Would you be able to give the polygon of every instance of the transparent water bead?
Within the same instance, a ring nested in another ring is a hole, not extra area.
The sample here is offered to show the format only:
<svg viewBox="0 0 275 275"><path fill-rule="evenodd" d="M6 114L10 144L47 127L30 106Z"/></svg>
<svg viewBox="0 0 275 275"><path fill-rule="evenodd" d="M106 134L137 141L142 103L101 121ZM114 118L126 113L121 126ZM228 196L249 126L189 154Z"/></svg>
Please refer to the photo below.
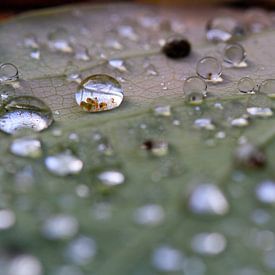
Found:
<svg viewBox="0 0 275 275"><path fill-rule="evenodd" d="M159 75L158 71L154 65L152 64L148 64L148 63L144 65L145 72L147 76L157 76Z"/></svg>
<svg viewBox="0 0 275 275"><path fill-rule="evenodd" d="M226 247L226 243L227 243L225 238L222 234L214 232L212 233L201 233L193 237L191 243L192 249L197 253L204 255L209 255L209 256L213 255L217 255L224 251Z"/></svg>
<svg viewBox="0 0 275 275"><path fill-rule="evenodd" d="M196 214L207 215L222 215L226 214L229 210L229 205L226 198L220 189L216 186L212 184L202 184L195 187L190 196L188 204L191 211Z"/></svg>
<svg viewBox="0 0 275 275"><path fill-rule="evenodd" d="M272 112L271 108L267 107L248 107L247 110L248 114L255 117L259 117L264 118L273 116L273 110Z"/></svg>
<svg viewBox="0 0 275 275"><path fill-rule="evenodd" d="M80 45L76 45L74 51L75 49L75 56L74 56L76 60L87 61L89 61L91 59L87 48L84 46Z"/></svg>
<svg viewBox="0 0 275 275"><path fill-rule="evenodd" d="M58 51L66 53L72 53L73 51L73 49L71 45L70 44L70 38L68 33L67 30L66 30L62 28L59 28L54 31L48 34L48 44L49 48L55 51Z"/></svg>
<svg viewBox="0 0 275 275"><path fill-rule="evenodd" d="M53 117L52 112L48 106L44 102L37 98L30 96L21 96L10 99L1 106L0 111L0 130L6 133L10 134L14 134L18 131L22 129L30 129L36 132L39 132L47 128L51 125L53 121Z"/></svg>
<svg viewBox="0 0 275 275"><path fill-rule="evenodd" d="M249 125L249 121L248 118L244 117L238 117L240 118L235 118L231 120L231 126L236 127L245 127Z"/></svg>
<svg viewBox="0 0 275 275"><path fill-rule="evenodd" d="M245 32L243 25L235 19L231 17L215 17L208 22L206 26L206 36L209 41L216 42L226 42L234 38L242 36L246 33Z"/></svg>
<svg viewBox="0 0 275 275"><path fill-rule="evenodd" d="M267 79L265 80L261 83L259 88L259 92L265 94L270 97L273 98L275 98L275 79Z"/></svg>
<svg viewBox="0 0 275 275"><path fill-rule="evenodd" d="M203 57L203 58L199 60L196 66L196 71L198 76L209 82L215 83L222 82L221 73L222 75L222 67L220 62L214 57L206 56L208 57Z"/></svg>
<svg viewBox="0 0 275 275"><path fill-rule="evenodd" d="M110 171L105 171L101 173L98 175L98 179L105 185L110 186L114 186L119 185L125 182L125 177L121 172L113 170L108 170Z"/></svg>
<svg viewBox="0 0 275 275"><path fill-rule="evenodd" d="M8 268L8 274L6 275L41 275L43 274L43 270L42 265L39 259L32 255L27 254L24 254L17 256L11 260L11 261Z"/></svg>
<svg viewBox="0 0 275 275"><path fill-rule="evenodd" d="M169 105L164 105L162 106L158 106L154 108L154 114L157 116L162 116L167 117L171 116L171 106Z"/></svg>
<svg viewBox="0 0 275 275"><path fill-rule="evenodd" d="M263 202L261 203L271 204L275 204L275 182L270 180L266 180L262 182L256 187L256 195L259 201Z"/></svg>
<svg viewBox="0 0 275 275"><path fill-rule="evenodd" d="M212 121L212 119L208 118L199 118L194 121L194 127L200 129L210 130L214 130L216 128Z"/></svg>
<svg viewBox="0 0 275 275"><path fill-rule="evenodd" d="M16 217L13 211L9 209L0 209L0 231L2 230L6 230L10 228L14 225L16 221Z"/></svg>
<svg viewBox="0 0 275 275"><path fill-rule="evenodd" d="M81 83L81 76L79 67L70 62L67 65L65 70L64 73L66 77L67 81L72 82Z"/></svg>
<svg viewBox="0 0 275 275"><path fill-rule="evenodd" d="M183 93L184 91L185 96L192 97L192 95L199 94L201 98L202 97L206 97L207 93L207 85L205 81L199 77L195 76L190 76L192 77L189 77L185 80L183 88Z"/></svg>
<svg viewBox="0 0 275 275"><path fill-rule="evenodd" d="M91 262L96 254L97 249L96 244L96 243L92 238L85 236L81 236L76 239L72 240L69 244L66 250L65 255L74 263L78 265L85 265Z"/></svg>
<svg viewBox="0 0 275 275"><path fill-rule="evenodd" d="M101 111L110 110L119 107L123 99L123 90L120 83L114 78L108 75L100 74L96 74L98 75L93 75L88 77L81 82L75 95L76 101L79 106L84 110L88 112L97 112Z"/></svg>
<svg viewBox="0 0 275 275"><path fill-rule="evenodd" d="M166 245L164 245L155 249L152 256L152 263L155 268L161 271L166 272L172 272L179 271L181 270L183 266L184 260L185 259L181 251Z"/></svg>
<svg viewBox="0 0 275 275"><path fill-rule="evenodd" d="M38 60L40 59L40 56L41 54L39 49L32 49L30 53L30 57L33 59Z"/></svg>
<svg viewBox="0 0 275 275"><path fill-rule="evenodd" d="M10 82L18 80L19 76L19 73L17 67L11 63L4 63L0 65L0 84L7 83L5 82Z"/></svg>
<svg viewBox="0 0 275 275"><path fill-rule="evenodd" d="M128 25L122 25L118 27L117 30L118 33L121 37L126 38L133 41L137 41L139 38L139 37L135 30L132 26Z"/></svg>
<svg viewBox="0 0 275 275"><path fill-rule="evenodd" d="M80 159L73 155L69 152L63 152L58 154L46 157L45 162L45 164L48 170L52 173L59 176L63 176L72 175L80 173L83 167L83 163Z"/></svg>
<svg viewBox="0 0 275 275"><path fill-rule="evenodd" d="M225 46L224 53L224 59L225 63L229 66L236 67L246 67L247 65L247 63L245 61L247 55L245 50L243 46L240 44L235 43L233 44L229 44Z"/></svg>
<svg viewBox="0 0 275 275"><path fill-rule="evenodd" d="M123 73L124 72L128 72L129 70L127 65L125 61L121 59L111 59L113 60L109 60L108 63L110 67L117 70L118 71Z"/></svg>
<svg viewBox="0 0 275 275"><path fill-rule="evenodd" d="M137 224L146 225L150 225L148 226L161 224L164 220L165 214L163 208L159 205L154 204L150 204L141 207L137 209L136 210L134 214L134 219Z"/></svg>
<svg viewBox="0 0 275 275"><path fill-rule="evenodd" d="M28 48L34 49L38 49L39 48L39 44L37 38L34 34L27 34L24 38L24 46Z"/></svg>
<svg viewBox="0 0 275 275"><path fill-rule="evenodd" d="M254 94L256 89L256 84L254 80L249 77L244 77L240 79L237 84L238 89L240 92L245 93Z"/></svg>
<svg viewBox="0 0 275 275"><path fill-rule="evenodd" d="M48 239L54 240L63 239L67 239L72 237L77 234L79 226L78 221L72 216L63 214L59 214L51 217L47 219L43 225L42 230L43 235Z"/></svg>
<svg viewBox="0 0 275 275"><path fill-rule="evenodd" d="M23 138L18 138L12 141L10 148L11 153L17 156L25 157L36 158L40 157L42 154L41 142L37 139L32 137L21 137Z"/></svg>

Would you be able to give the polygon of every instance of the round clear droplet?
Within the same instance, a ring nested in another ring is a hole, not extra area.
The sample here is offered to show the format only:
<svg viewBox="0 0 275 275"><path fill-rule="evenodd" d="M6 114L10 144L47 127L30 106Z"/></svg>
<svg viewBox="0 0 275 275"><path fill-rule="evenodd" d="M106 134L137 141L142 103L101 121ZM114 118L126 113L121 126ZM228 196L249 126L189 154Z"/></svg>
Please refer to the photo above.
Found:
<svg viewBox="0 0 275 275"><path fill-rule="evenodd" d="M120 83L114 78L110 76L102 74L93 75L88 77L81 82L75 95L76 101L79 106L85 111L90 112L97 112L115 109L115 108L119 107L123 99L123 90Z"/></svg>
<svg viewBox="0 0 275 275"><path fill-rule="evenodd" d="M4 63L0 65L0 83L6 82L15 81L19 78L19 75L18 70L16 66L10 63Z"/></svg>
<svg viewBox="0 0 275 275"><path fill-rule="evenodd" d="M22 137L17 139L16 139L11 143L10 148L11 153L17 156L25 157L36 158L40 157L42 154L41 142L37 139L32 137Z"/></svg>
<svg viewBox="0 0 275 275"><path fill-rule="evenodd" d="M68 33L67 30L66 30L62 28L59 28L54 31L48 34L48 44L49 48L55 51L61 51L59 52L69 53L73 52L73 49L71 45L70 44L70 38Z"/></svg>
<svg viewBox="0 0 275 275"><path fill-rule="evenodd" d="M187 78L184 83L183 90L185 97L186 102L192 105L199 105L203 103L204 99L205 96L206 98L207 92L207 85L205 81L199 77L195 76L190 76L192 77Z"/></svg>
<svg viewBox="0 0 275 275"><path fill-rule="evenodd" d="M249 77L244 77L240 79L237 84L238 90L243 93L253 93L251 94L255 93L256 85L255 81Z"/></svg>
<svg viewBox="0 0 275 275"><path fill-rule="evenodd" d="M222 68L221 64L217 59L213 57L208 56L199 60L197 64L196 69L197 75L206 80L207 81L214 83L221 82L222 80L221 76L222 72Z"/></svg>
<svg viewBox="0 0 275 275"><path fill-rule="evenodd" d="M259 88L259 92L265 94L270 97L273 98L275 98L275 79L267 79L265 80L261 83Z"/></svg>
<svg viewBox="0 0 275 275"><path fill-rule="evenodd" d="M247 66L246 61L245 63L246 56L246 52L243 46L239 44L235 43L234 44L230 44L225 46L224 53L224 60L227 64L232 66L233 67L243 67Z"/></svg>
<svg viewBox="0 0 275 275"><path fill-rule="evenodd" d="M0 111L0 130L6 133L10 134L14 134L18 131L24 129L30 129L34 131L39 132L47 128L51 125L53 121L53 117L52 113L50 109L44 102L37 98L30 96L19 96L21 97L16 97L6 102L1 106Z"/></svg>

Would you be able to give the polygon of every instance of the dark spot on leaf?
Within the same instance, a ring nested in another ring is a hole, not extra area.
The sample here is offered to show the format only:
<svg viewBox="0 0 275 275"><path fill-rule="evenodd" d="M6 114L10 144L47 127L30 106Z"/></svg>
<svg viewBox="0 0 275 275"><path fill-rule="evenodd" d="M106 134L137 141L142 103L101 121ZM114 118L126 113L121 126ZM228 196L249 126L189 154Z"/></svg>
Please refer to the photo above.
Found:
<svg viewBox="0 0 275 275"><path fill-rule="evenodd" d="M191 51L191 46L190 42L184 39L177 39L169 41L163 46L162 51L167 57L175 59L179 58L183 58L189 55Z"/></svg>

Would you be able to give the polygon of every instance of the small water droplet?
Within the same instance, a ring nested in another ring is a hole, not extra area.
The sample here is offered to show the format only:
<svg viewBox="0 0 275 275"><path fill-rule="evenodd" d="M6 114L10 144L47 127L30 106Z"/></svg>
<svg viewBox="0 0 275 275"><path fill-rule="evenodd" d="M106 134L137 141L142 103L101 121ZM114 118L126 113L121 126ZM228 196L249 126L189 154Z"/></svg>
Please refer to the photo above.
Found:
<svg viewBox="0 0 275 275"><path fill-rule="evenodd" d="M237 84L238 90L243 93L255 94L253 93L255 93L256 85L255 81L249 77L244 77L240 79Z"/></svg>
<svg viewBox="0 0 275 275"><path fill-rule="evenodd" d="M195 252L204 255L209 255L209 256L213 255L217 255L221 253L225 250L226 246L226 242L227 243L225 238L222 234L218 233L214 232L216 233L201 233L197 235L195 235L192 239L192 247Z"/></svg>
<svg viewBox="0 0 275 275"><path fill-rule="evenodd" d="M0 65L0 84L6 83L8 82L12 82L18 80L19 76L19 73L17 67L11 63L4 63Z"/></svg>
<svg viewBox="0 0 275 275"><path fill-rule="evenodd" d="M151 225L157 225L161 224L164 220L165 215L164 212L163 208L159 205L154 204L150 204L141 207L135 210L134 215L134 219L137 224L153 226Z"/></svg>
<svg viewBox="0 0 275 275"><path fill-rule="evenodd" d="M273 98L275 98L275 79L267 79L265 80L261 83L259 88L259 92L265 94L270 97Z"/></svg>
<svg viewBox="0 0 275 275"><path fill-rule="evenodd" d="M33 34L27 34L24 38L24 46L28 48L34 49L38 49L39 47L38 41L36 36Z"/></svg>
<svg viewBox="0 0 275 275"><path fill-rule="evenodd" d="M184 257L180 251L169 246L165 245L164 245L155 249L153 254L152 257L152 263L155 268L161 271L168 272L180 271L182 268L184 260Z"/></svg>
<svg viewBox="0 0 275 275"><path fill-rule="evenodd" d="M274 182L270 180L265 180L258 185L256 189L256 195L259 200L260 201L267 204L275 204L275 182Z"/></svg>
<svg viewBox="0 0 275 275"><path fill-rule="evenodd" d="M54 31L48 34L48 45L51 50L58 51L66 53L72 53L73 51L73 49L71 45L70 44L70 38L68 33L67 30L66 30L62 28L59 28Z"/></svg>
<svg viewBox="0 0 275 275"><path fill-rule="evenodd" d="M157 76L159 74L156 68L153 64L148 64L148 63L144 65L145 72L147 76Z"/></svg>
<svg viewBox="0 0 275 275"><path fill-rule="evenodd" d="M122 50L123 48L123 46L117 39L113 38L107 38L104 44L106 48L110 48L116 50Z"/></svg>
<svg viewBox="0 0 275 275"><path fill-rule="evenodd" d="M127 72L129 71L126 64L124 60L118 59L111 59L113 60L109 60L108 63L111 68L118 70L118 71L124 73L122 72Z"/></svg>
<svg viewBox="0 0 275 275"><path fill-rule="evenodd" d="M182 37L172 37L167 40L162 48L162 51L167 57L175 59L187 57L190 54L191 50L191 45L189 41Z"/></svg>
<svg viewBox="0 0 275 275"><path fill-rule="evenodd" d="M164 105L162 106L158 106L154 108L154 113L156 116L160 116L167 117L171 116L171 107L168 105Z"/></svg>
<svg viewBox="0 0 275 275"><path fill-rule="evenodd" d="M245 32L243 25L235 19L231 17L215 17L208 22L206 26L206 35L208 40L214 42L226 42L234 38L242 36L246 33Z"/></svg>
<svg viewBox="0 0 275 275"><path fill-rule="evenodd" d="M139 38L139 37L132 26L128 25L123 25L119 26L117 30L119 35L124 38L126 38L133 41L137 41Z"/></svg>
<svg viewBox="0 0 275 275"><path fill-rule="evenodd" d="M225 46L224 53L224 60L228 66L235 67L246 67L247 65L246 61L245 63L246 56L246 52L244 48L241 44L233 43L235 44L229 44Z"/></svg>
<svg viewBox="0 0 275 275"><path fill-rule="evenodd" d="M125 180L125 177L121 172L113 170L109 170L111 171L105 171L101 173L98 175L98 179L105 185L110 186L114 186L123 184Z"/></svg>
<svg viewBox="0 0 275 275"><path fill-rule="evenodd" d="M40 59L40 50L38 49L32 49L30 53L30 57L33 59L38 60Z"/></svg>
<svg viewBox="0 0 275 275"><path fill-rule="evenodd" d="M192 192L189 199L189 207L190 209L193 213L203 215L203 214L210 215L222 215L226 214L229 210L229 206L227 200L224 195L218 187L212 184L202 184L197 186L196 186L194 190Z"/></svg>
<svg viewBox="0 0 275 275"><path fill-rule="evenodd" d="M70 62L69 62L66 67L65 71L64 72L65 75L67 80L70 82L75 82L79 84L80 82L81 84L81 76L79 67Z"/></svg>
<svg viewBox="0 0 275 275"><path fill-rule="evenodd" d="M50 109L44 102L37 98L30 96L20 96L11 99L2 105L0 111L0 130L6 133L10 134L14 134L18 131L22 129L31 129L34 131L39 132L47 128L51 125L53 121L53 117L52 113Z"/></svg>
<svg viewBox="0 0 275 275"><path fill-rule="evenodd" d="M91 60L90 59L90 56L86 47L81 45L76 45L74 51L75 49L75 56L74 56L76 60L87 61Z"/></svg>
<svg viewBox="0 0 275 275"><path fill-rule="evenodd" d="M255 117L259 117L264 118L273 116L273 110L272 112L271 108L267 107L248 107L247 110L248 114Z"/></svg>
<svg viewBox="0 0 275 275"><path fill-rule="evenodd" d="M183 93L184 91L185 96L188 96L191 100L192 96L189 95L199 94L200 96L200 98L206 97L207 93L207 85L205 81L199 77L195 76L190 76L192 77L189 77L185 80L183 88Z"/></svg>
<svg viewBox="0 0 275 275"><path fill-rule="evenodd" d="M83 167L83 162L69 152L64 152L58 154L46 157L45 162L45 164L48 170L52 173L59 176L63 176L76 174L80 173Z"/></svg>
<svg viewBox="0 0 275 275"><path fill-rule="evenodd" d="M208 57L203 57L203 58L199 60L196 66L196 71L198 76L204 79L209 82L215 83L222 82L223 80L221 77L222 71L222 67L220 62L214 57L206 56Z"/></svg>
<svg viewBox="0 0 275 275"><path fill-rule="evenodd" d="M209 118L199 118L194 121L194 127L199 129L214 130L216 128L211 119Z"/></svg>
<svg viewBox="0 0 275 275"><path fill-rule="evenodd" d="M88 77L81 82L75 95L76 101L79 106L84 110L88 112L97 112L101 111L110 110L119 107L123 99L123 91L121 86L119 82L114 78L107 75L99 74L97 75L93 75Z"/></svg>
<svg viewBox="0 0 275 275"><path fill-rule="evenodd" d="M0 209L0 231L2 230L6 230L10 228L15 224L16 218L16 217L13 211L9 209Z"/></svg>
<svg viewBox="0 0 275 275"><path fill-rule="evenodd" d="M37 139L32 137L23 137L13 140L13 141L10 146L10 150L14 155L24 157L37 158L41 156L42 154L41 142Z"/></svg>
<svg viewBox="0 0 275 275"><path fill-rule="evenodd" d="M236 127L245 127L249 125L249 120L247 118L243 117L238 117L240 118L236 118L232 119L230 123L231 123L231 126Z"/></svg>
<svg viewBox="0 0 275 275"><path fill-rule="evenodd" d="M167 155L169 147L168 143L164 141L148 140L145 140L141 146L141 148L146 150L150 152L154 155L159 157Z"/></svg>

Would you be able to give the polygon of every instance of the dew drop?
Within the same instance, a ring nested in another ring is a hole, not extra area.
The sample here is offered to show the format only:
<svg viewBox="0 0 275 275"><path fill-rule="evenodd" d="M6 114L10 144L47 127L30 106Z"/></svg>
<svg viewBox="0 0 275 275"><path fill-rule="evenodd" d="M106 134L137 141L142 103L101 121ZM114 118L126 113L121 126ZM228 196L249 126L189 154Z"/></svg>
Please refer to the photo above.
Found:
<svg viewBox="0 0 275 275"><path fill-rule="evenodd" d="M258 185L256 189L256 195L259 201L260 201L267 204L275 204L275 182L274 182L270 180L265 180Z"/></svg>
<svg viewBox="0 0 275 275"><path fill-rule="evenodd" d="M124 72L128 72L128 69L126 64L124 60L118 59L112 59L108 61L109 66L112 68L117 70L118 71L123 73Z"/></svg>
<svg viewBox="0 0 275 275"><path fill-rule="evenodd" d="M52 173L56 175L61 176L72 175L80 173L83 167L83 162L69 152L65 152L46 157L45 162L46 168Z"/></svg>
<svg viewBox="0 0 275 275"><path fill-rule="evenodd" d="M248 118L244 117L238 117L240 118L236 118L232 119L230 123L231 123L231 126L236 127L245 127L249 125L249 121Z"/></svg>
<svg viewBox="0 0 275 275"><path fill-rule="evenodd" d="M40 59L40 50L38 49L32 49L30 53L30 57L33 59L38 60Z"/></svg>
<svg viewBox="0 0 275 275"><path fill-rule="evenodd" d="M139 37L132 26L128 25L123 25L119 26L117 30L119 35L124 38L126 38L133 41L137 41L139 38Z"/></svg>
<svg viewBox="0 0 275 275"><path fill-rule="evenodd" d="M111 171L105 171L101 173L98 175L98 179L105 185L110 186L114 186L123 184L125 180L125 177L121 172L113 170L109 170Z"/></svg>
<svg viewBox="0 0 275 275"><path fill-rule="evenodd" d="M221 75L222 73L222 67L219 61L214 57L206 56L208 57L204 57L198 61L196 68L197 75L205 80L213 83L217 83L222 81Z"/></svg>
<svg viewBox="0 0 275 275"><path fill-rule="evenodd" d="M32 34L27 34L24 38L24 46L28 48L34 49L38 49L39 47L38 41L36 36Z"/></svg>
<svg viewBox="0 0 275 275"><path fill-rule="evenodd" d="M245 32L244 28L240 22L239 22L235 19L231 17L215 17L208 22L206 26L206 35L208 40L214 42L226 42L234 38L238 37L243 36Z"/></svg>
<svg viewBox="0 0 275 275"><path fill-rule="evenodd" d="M22 129L30 129L36 132L39 132L47 128L51 125L53 121L53 117L52 113L50 109L44 102L37 98L30 96L20 96L11 99L2 105L0 110L0 130L6 133L10 134L14 134L18 131Z"/></svg>
<svg viewBox="0 0 275 275"><path fill-rule="evenodd" d="M273 111L268 107L248 107L247 110L248 114L255 117L259 117L264 118L273 116Z"/></svg>
<svg viewBox="0 0 275 275"><path fill-rule="evenodd" d="M110 48L116 50L122 50L123 48L123 46L117 39L113 38L107 38L104 44L104 45L106 48Z"/></svg>
<svg viewBox="0 0 275 275"><path fill-rule="evenodd" d="M191 94L197 93L201 95L201 97L206 97L207 93L207 85L205 81L199 77L195 76L191 76L186 79L184 83L183 90L184 94L187 96Z"/></svg>
<svg viewBox="0 0 275 275"><path fill-rule="evenodd" d="M192 238L192 242L191 242L193 250L197 253L204 255L209 255L209 256L213 255L217 255L224 251L226 247L226 240L224 236L222 234L218 233L201 233L197 235L196 235Z"/></svg>
<svg viewBox="0 0 275 275"><path fill-rule="evenodd" d="M265 80L261 83L259 88L259 92L265 94L270 97L273 98L275 98L275 79L267 79Z"/></svg>
<svg viewBox="0 0 275 275"><path fill-rule="evenodd" d="M119 82L114 78L110 76L101 74L96 74L98 75L93 75L88 77L81 82L75 95L76 101L79 106L84 110L88 112L97 112L101 111L110 110L119 107L123 99L123 91L121 86Z"/></svg>
<svg viewBox="0 0 275 275"><path fill-rule="evenodd" d="M67 81L72 82L81 83L81 78L80 71L79 67L75 65L70 62L69 62L65 69L64 73L66 77Z"/></svg>
<svg viewBox="0 0 275 275"><path fill-rule="evenodd" d="M16 218L16 217L13 211L9 209L0 209L0 231L2 230L6 230L10 228L15 224Z"/></svg>
<svg viewBox="0 0 275 275"><path fill-rule="evenodd" d="M182 58L186 57L190 54L191 50L191 45L189 41L182 37L170 37L165 43L162 49L162 52L168 57L174 59Z"/></svg>
<svg viewBox="0 0 275 275"><path fill-rule="evenodd" d="M54 240L63 239L67 239L73 237L78 231L78 226L79 228L78 221L72 216L71 216L63 214L59 214L51 217L47 219L43 225L42 230L43 235L48 239Z"/></svg>
<svg viewBox="0 0 275 275"><path fill-rule="evenodd" d="M265 11L261 9L254 8L247 11L245 15L245 20L248 28L250 32L254 33L258 33L264 31L262 30L268 29L271 25L271 19L268 13Z"/></svg>
<svg viewBox="0 0 275 275"><path fill-rule="evenodd" d="M153 64L146 64L144 67L146 75L149 76L157 76L159 74L156 68Z"/></svg>
<svg viewBox="0 0 275 275"><path fill-rule="evenodd" d="M164 105L162 106L158 106L154 108L154 113L156 116L160 116L167 117L171 116L171 107L168 105Z"/></svg>
<svg viewBox="0 0 275 275"><path fill-rule="evenodd" d="M247 65L245 61L246 57L246 52L244 48L241 44L233 43L235 44L230 44L225 46L224 53L224 60L229 66L236 67L246 67Z"/></svg>
<svg viewBox="0 0 275 275"><path fill-rule="evenodd" d="M255 81L249 77L244 77L240 79L237 84L238 90L243 93L255 94L253 93L255 93L256 85Z"/></svg>
<svg viewBox="0 0 275 275"><path fill-rule="evenodd" d="M137 224L153 226L151 225L157 225L161 224L164 220L165 215L164 212L163 208L161 206L154 204L150 204L141 207L135 210L134 215L134 219Z"/></svg>
<svg viewBox="0 0 275 275"><path fill-rule="evenodd" d="M88 51L86 47L81 45L76 45L75 48L75 56L74 56L76 60L87 61L91 60L90 59L90 57Z"/></svg>
<svg viewBox="0 0 275 275"><path fill-rule="evenodd" d="M211 119L209 118L199 118L194 121L194 127L200 129L210 130L214 130L216 128Z"/></svg>
<svg viewBox="0 0 275 275"><path fill-rule="evenodd" d="M202 184L195 187L190 196L188 204L191 211L196 214L205 215L203 214L210 215L222 215L226 214L229 210L229 206L227 200L224 195L218 187L212 184Z"/></svg>
<svg viewBox="0 0 275 275"><path fill-rule="evenodd" d="M10 146L10 149L11 153L17 156L25 157L36 158L40 157L42 154L41 142L37 139L32 137L22 137L14 140L13 141Z"/></svg>
<svg viewBox="0 0 275 275"><path fill-rule="evenodd" d="M11 82L18 80L19 76L19 73L17 67L11 63L4 63L0 65L0 84L4 83Z"/></svg>
<svg viewBox="0 0 275 275"><path fill-rule="evenodd" d="M69 42L70 38L68 33L67 30L66 30L62 28L59 28L54 31L48 34L48 45L50 49L54 51L58 51L66 53L72 53L73 51L73 49Z"/></svg>

